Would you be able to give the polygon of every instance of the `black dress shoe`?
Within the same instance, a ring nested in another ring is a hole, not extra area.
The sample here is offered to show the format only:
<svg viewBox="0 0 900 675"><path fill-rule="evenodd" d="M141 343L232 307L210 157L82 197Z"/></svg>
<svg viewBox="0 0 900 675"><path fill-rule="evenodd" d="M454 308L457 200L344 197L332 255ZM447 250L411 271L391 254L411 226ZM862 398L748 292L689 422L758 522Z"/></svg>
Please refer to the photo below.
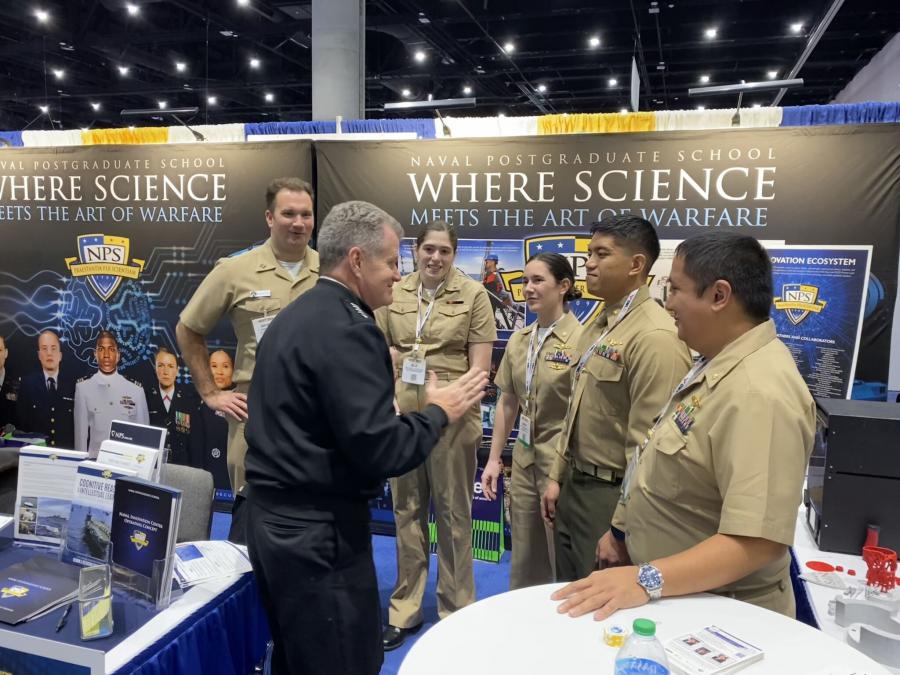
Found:
<svg viewBox="0 0 900 675"><path fill-rule="evenodd" d="M416 633L422 628L422 623L409 628L401 628L389 625L384 629L382 637L383 641L383 647L384 651L392 651L402 646L405 642L407 637Z"/></svg>

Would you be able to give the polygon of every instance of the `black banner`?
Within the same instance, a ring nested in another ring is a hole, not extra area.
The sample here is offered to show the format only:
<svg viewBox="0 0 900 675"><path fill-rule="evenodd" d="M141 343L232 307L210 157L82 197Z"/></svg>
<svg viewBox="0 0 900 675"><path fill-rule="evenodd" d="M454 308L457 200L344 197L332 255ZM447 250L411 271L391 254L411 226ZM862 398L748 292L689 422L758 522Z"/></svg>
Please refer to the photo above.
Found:
<svg viewBox="0 0 900 675"><path fill-rule="evenodd" d="M351 198L372 201L398 218L412 236L429 220L442 219L457 225L460 238L481 241L485 251L503 250L507 241L585 234L593 221L613 213L634 212L656 224L661 239L683 239L707 229L735 229L765 240L783 240L789 244L873 244L872 274L884 292L868 313L857 377L886 381L891 310L896 289L900 202L900 124L744 130L667 132L490 139L383 142L316 142L319 212L323 215L334 204Z"/></svg>

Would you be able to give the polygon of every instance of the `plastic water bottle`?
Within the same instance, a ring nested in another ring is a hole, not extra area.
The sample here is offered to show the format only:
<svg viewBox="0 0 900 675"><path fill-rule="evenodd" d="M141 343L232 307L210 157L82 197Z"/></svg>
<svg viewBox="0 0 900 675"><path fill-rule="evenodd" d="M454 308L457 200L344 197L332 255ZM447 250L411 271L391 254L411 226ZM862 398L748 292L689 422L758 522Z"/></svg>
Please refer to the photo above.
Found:
<svg viewBox="0 0 900 675"><path fill-rule="evenodd" d="M669 675L670 671L664 647L655 635L656 625L654 621L647 619L636 619L633 623L633 631L617 654L615 665L615 675Z"/></svg>

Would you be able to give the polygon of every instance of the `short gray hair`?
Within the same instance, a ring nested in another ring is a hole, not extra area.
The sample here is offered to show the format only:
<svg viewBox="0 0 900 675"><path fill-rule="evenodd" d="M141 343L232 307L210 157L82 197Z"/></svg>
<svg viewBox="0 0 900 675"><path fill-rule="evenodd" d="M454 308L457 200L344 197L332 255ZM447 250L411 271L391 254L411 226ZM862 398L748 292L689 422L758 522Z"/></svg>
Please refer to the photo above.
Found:
<svg viewBox="0 0 900 675"><path fill-rule="evenodd" d="M383 242L383 225L395 231L399 240L404 236L403 228L396 219L375 205L364 201L349 201L335 205L331 210L322 223L317 241L317 251L319 255L321 273L326 274L335 268L347 255L351 248L358 247L368 255L377 255L382 252Z"/></svg>

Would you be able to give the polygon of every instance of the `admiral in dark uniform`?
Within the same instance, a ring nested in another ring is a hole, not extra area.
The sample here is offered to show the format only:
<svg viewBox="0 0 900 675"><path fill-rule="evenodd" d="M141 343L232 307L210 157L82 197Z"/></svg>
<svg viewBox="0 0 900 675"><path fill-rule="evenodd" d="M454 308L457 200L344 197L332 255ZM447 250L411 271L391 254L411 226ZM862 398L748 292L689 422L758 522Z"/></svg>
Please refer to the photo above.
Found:
<svg viewBox="0 0 900 675"><path fill-rule="evenodd" d="M208 406L202 401L192 422L189 444L189 462L191 466L207 470L212 474L216 491L216 499L230 501L233 497L226 457L226 451L228 444L228 423L224 413ZM233 361L231 356L222 349L210 354L209 362L214 384L221 390L230 390L233 386Z"/></svg>
<svg viewBox="0 0 900 675"><path fill-rule="evenodd" d="M167 428L166 445L168 452L168 462L186 465L190 463L189 452L189 440L193 421L195 420L200 401L193 386L180 385L175 382L178 371L178 364L176 355L164 347L159 347L155 356L156 381L147 388L146 392L150 425Z"/></svg>
<svg viewBox="0 0 900 675"><path fill-rule="evenodd" d="M17 400L16 414L18 427L24 431L45 434L49 446L71 449L74 447L74 430L73 421L75 378L67 372L63 372L60 367L62 356L60 341L55 332L46 329L38 336L38 358L41 364L41 370L25 376L22 380Z"/></svg>
<svg viewBox="0 0 900 675"><path fill-rule="evenodd" d="M368 500L379 493L384 479L410 470L425 460L448 422L454 422L482 398L487 374L475 369L442 389L433 377L425 392L430 403L420 412L398 415L394 404L393 369L387 345L373 318L372 309L392 303L392 284L400 279L397 266L401 227L391 216L365 201L335 205L323 223L318 241L322 277L315 287L280 311L268 328L260 344L250 389L246 463L249 554L274 638L273 673L299 675L326 673L378 674L383 660L379 596L371 549Z"/></svg>
<svg viewBox="0 0 900 675"><path fill-rule="evenodd" d="M8 356L8 350L3 336L0 336L0 435L7 425L16 426L16 418L15 409L20 383L19 378L13 378L5 367L5 363Z"/></svg>

